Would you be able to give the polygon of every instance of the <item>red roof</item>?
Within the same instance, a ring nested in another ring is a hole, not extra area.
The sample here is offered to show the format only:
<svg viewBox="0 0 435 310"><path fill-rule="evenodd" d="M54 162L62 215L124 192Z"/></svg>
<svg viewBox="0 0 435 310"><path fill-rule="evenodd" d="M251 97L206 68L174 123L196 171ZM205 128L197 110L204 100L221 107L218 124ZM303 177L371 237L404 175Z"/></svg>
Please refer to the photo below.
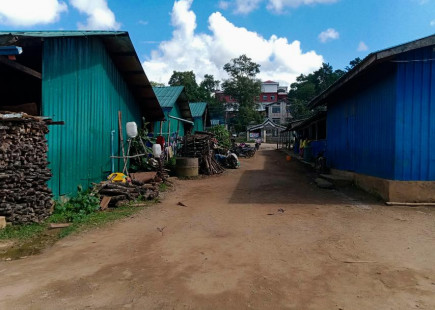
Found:
<svg viewBox="0 0 435 310"><path fill-rule="evenodd" d="M278 83L270 80L266 81L262 83L272 83L276 84Z"/></svg>

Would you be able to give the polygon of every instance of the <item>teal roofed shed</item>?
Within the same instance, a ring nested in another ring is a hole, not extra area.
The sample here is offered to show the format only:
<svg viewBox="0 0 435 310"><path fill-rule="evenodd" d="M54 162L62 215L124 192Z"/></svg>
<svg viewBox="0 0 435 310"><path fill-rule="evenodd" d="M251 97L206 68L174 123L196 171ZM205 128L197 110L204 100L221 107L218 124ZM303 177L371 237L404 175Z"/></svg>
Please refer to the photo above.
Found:
<svg viewBox="0 0 435 310"><path fill-rule="evenodd" d="M209 117L207 111L207 103L205 102L194 102L196 103L191 103L189 104L193 118L194 118L194 129L193 127L194 132L199 131L204 131L205 127L210 121L209 122Z"/></svg>
<svg viewBox="0 0 435 310"><path fill-rule="evenodd" d="M188 101L188 99L185 93L184 86L171 86L167 87L152 87L164 112L166 120L154 123L154 133L157 135L163 135L168 141L170 137L173 139L185 135L185 133L191 130L193 124L193 120Z"/></svg>
<svg viewBox="0 0 435 310"><path fill-rule="evenodd" d="M111 171L111 145L113 136L114 155L120 155L120 145L118 141L118 111L122 112L122 124L125 141L125 123L134 120L140 128L144 120L151 122L162 120L164 115L140 62L127 32L118 31L43 31L41 32L0 32L0 46L21 46L24 52L16 57L16 64L10 63L4 58L0 64L0 82L7 90L0 104L0 108L7 106L35 114L49 117L56 121L65 121L63 126L51 126L48 136L48 158L53 175L49 185L56 197L75 194L78 184L86 188L93 182L98 182L106 178ZM115 160L115 171L122 170L121 160Z"/></svg>

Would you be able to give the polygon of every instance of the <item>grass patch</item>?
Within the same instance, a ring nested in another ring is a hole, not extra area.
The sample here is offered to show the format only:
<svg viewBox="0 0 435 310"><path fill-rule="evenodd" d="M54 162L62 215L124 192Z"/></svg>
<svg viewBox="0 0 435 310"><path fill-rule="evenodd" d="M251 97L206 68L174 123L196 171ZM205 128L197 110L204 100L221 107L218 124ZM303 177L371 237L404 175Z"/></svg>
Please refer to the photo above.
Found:
<svg viewBox="0 0 435 310"><path fill-rule="evenodd" d="M42 232L47 229L47 224L43 224L33 223L34 224L15 226L11 226L13 225L8 226L0 231L0 240L16 239L20 240L32 238L34 236Z"/></svg>

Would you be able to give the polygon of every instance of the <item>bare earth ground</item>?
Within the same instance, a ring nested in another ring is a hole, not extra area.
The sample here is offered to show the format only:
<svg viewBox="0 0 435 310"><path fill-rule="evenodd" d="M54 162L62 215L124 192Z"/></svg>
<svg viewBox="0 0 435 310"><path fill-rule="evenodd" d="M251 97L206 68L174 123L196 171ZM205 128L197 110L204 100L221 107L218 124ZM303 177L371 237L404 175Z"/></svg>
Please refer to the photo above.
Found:
<svg viewBox="0 0 435 310"><path fill-rule="evenodd" d="M435 309L435 209L388 207L356 191L339 192L319 189L311 182L310 173L299 162L286 162L283 153L263 148L253 159L242 160L242 169L229 171L221 176L189 181L178 181L176 189L162 203L147 209L132 218L118 222L108 227L64 239L40 255L17 261L0 262L0 309L264 309ZM187 207L178 206L177 202L183 202Z"/></svg>

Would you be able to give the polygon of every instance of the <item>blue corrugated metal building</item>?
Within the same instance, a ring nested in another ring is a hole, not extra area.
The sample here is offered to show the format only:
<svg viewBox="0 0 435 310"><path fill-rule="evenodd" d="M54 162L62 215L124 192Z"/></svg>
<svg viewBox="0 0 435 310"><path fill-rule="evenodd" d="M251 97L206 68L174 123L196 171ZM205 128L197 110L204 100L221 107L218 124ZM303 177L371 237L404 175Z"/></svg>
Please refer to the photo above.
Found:
<svg viewBox="0 0 435 310"><path fill-rule="evenodd" d="M26 69L21 71L13 67L8 86L12 92L20 92L24 94L8 98L6 104L19 106L29 102L35 104L39 115L49 117L56 121L64 121L64 126L51 126L47 137L49 150L48 157L53 176L49 184L55 196L74 194L78 184L86 187L105 178L111 170L111 132L114 131L114 143L115 155L120 155L120 145L118 141L118 111L122 112L122 123L125 141L125 122L134 121L141 127L143 120L151 122L163 119L163 113L139 60L127 32L84 31L74 32L55 31L53 32L0 32L0 45L15 45L23 47L23 53L17 56L17 62ZM122 170L121 161L117 159L115 167L117 171Z"/></svg>
<svg viewBox="0 0 435 310"><path fill-rule="evenodd" d="M357 66L310 103L311 107L327 105L327 159L331 168L348 171L384 179L400 181L435 181L435 35L370 54Z"/></svg>

